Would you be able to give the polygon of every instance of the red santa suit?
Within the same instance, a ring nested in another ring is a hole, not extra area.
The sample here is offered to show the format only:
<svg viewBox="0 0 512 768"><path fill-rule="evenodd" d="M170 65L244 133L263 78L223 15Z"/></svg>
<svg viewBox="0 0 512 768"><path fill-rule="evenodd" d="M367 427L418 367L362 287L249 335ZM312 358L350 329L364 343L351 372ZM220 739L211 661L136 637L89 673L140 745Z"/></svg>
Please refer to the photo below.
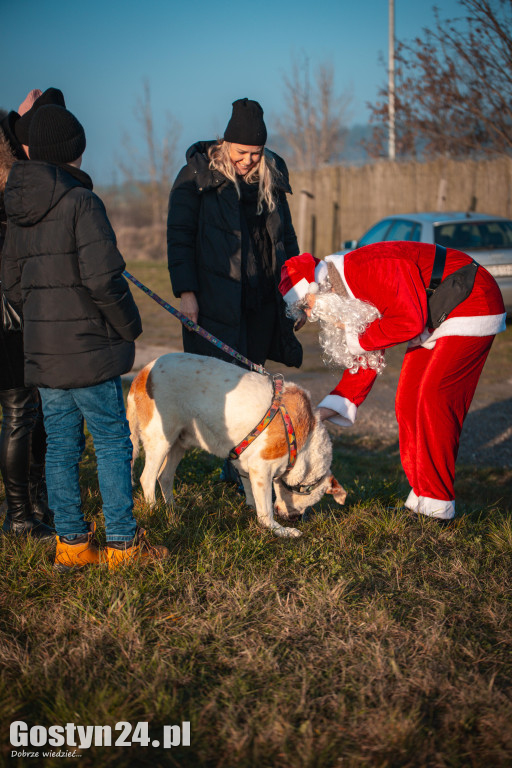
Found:
<svg viewBox="0 0 512 768"><path fill-rule="evenodd" d="M325 262L332 262L350 296L373 304L381 314L358 337L347 329L347 346L353 354L385 349L404 342L409 342L397 388L396 407L402 465L411 486L406 506L421 514L447 519L454 517L454 473L461 429L495 334L505 329L505 312L501 293L493 277L481 266L477 270L473 289L469 297L456 307L435 331L427 328L427 288L431 278L435 249L434 245L409 242L387 242L366 246L344 255L333 255L318 263L315 270L315 282L321 282L327 271ZM368 395L377 375L373 369L361 368L354 374L346 370L337 387L318 404L337 413L331 420L346 427L354 423L358 407ZM473 260L459 251L447 249L443 279ZM295 301L296 287L286 294L284 300ZM283 272L293 259L284 263Z"/></svg>

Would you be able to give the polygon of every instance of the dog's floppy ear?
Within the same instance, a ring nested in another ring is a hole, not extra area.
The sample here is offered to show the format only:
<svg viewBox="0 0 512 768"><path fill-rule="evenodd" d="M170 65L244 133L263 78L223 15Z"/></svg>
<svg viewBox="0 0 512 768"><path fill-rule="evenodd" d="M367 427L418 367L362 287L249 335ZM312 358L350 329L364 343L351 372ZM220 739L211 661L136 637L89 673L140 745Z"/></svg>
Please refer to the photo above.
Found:
<svg viewBox="0 0 512 768"><path fill-rule="evenodd" d="M326 489L326 493L334 495L334 499L338 504L343 505L347 496L347 492L335 478L332 474L330 480L330 486Z"/></svg>

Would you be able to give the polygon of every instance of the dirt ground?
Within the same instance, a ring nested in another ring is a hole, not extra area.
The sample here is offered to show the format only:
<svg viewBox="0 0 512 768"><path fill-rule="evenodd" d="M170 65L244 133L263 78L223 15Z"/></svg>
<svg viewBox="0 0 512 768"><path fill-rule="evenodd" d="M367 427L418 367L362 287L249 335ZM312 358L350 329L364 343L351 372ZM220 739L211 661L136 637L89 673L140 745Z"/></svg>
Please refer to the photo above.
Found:
<svg viewBox="0 0 512 768"><path fill-rule="evenodd" d="M495 340L475 394L474 399L464 425L459 452L459 462L481 466L512 467L512 324L509 320L506 332L498 335ZM359 435L369 435L384 445L395 445L399 436L394 410L394 399L405 346L401 346L389 351L386 356L387 367L377 381L366 401L359 409L356 424L350 430ZM273 363L268 364L268 371L282 371L288 380L295 382L309 391L315 405L336 385L341 375L326 368L323 364L319 353L315 327L308 324L299 337L304 347L304 362L301 369L284 369ZM146 363L162 354L181 350L174 346L156 345L138 344L134 371L140 370ZM339 427L331 426L332 435L341 435L345 430Z"/></svg>

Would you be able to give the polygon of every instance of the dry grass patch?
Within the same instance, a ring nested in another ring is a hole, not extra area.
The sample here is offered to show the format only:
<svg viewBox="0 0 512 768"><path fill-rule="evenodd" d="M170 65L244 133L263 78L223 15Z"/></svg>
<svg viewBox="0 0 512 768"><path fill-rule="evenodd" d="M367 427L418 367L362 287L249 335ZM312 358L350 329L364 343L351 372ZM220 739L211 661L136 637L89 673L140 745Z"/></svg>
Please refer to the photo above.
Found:
<svg viewBox="0 0 512 768"><path fill-rule="evenodd" d="M161 503L152 514L136 490L136 514L153 541L165 543L171 550L171 560L154 568L131 567L113 574L102 568L78 574L54 574L51 553L44 546L2 539L0 543L0 705L4 724L20 718L31 724L150 722L152 739L160 737L162 725L191 721L191 747L170 750L90 747L79 760L82 767L145 765L305 768L330 766L445 767L509 766L512 761L511 729L512 713L511 509L490 500L486 471L472 470L472 494L487 499L485 507L463 498L463 515L453 527L440 530L433 521L412 521L404 512L390 511L405 489L396 455L346 441L335 448L335 472L351 491L347 507L339 511L323 501L303 527L303 538L285 542L258 527L254 514L230 488L218 482L220 461L197 451L189 453L180 467L176 490L176 510L170 515ZM86 515L97 519L101 541L104 535L90 443L82 474ZM508 490L511 478L502 470L501 485ZM2 733L4 753L8 751L6 728Z"/></svg>

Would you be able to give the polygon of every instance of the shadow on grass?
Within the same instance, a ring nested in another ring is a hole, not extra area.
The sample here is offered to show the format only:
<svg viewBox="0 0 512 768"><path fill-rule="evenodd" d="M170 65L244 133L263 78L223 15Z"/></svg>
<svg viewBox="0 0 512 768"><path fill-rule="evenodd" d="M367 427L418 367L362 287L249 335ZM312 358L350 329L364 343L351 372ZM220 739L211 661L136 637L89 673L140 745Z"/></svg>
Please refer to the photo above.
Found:
<svg viewBox="0 0 512 768"><path fill-rule="evenodd" d="M489 405L478 410L472 411L467 416L464 424L461 442L461 456L479 465L486 465L507 466L512 469L512 397Z"/></svg>
<svg viewBox="0 0 512 768"><path fill-rule="evenodd" d="M136 482L134 490L135 498L135 514L142 524L159 536L163 536L174 553L186 550L193 560L195 555L200 558L204 549L220 544L225 537L234 536L241 543L247 531L256 525L256 514L237 493L234 486L220 481L222 460L198 449L189 450L178 466L174 486L174 503L172 508L166 506L157 483L157 504L152 510L144 500L139 480L144 464L143 450L135 465L134 476ZM268 532L258 528L264 536Z"/></svg>
<svg viewBox="0 0 512 768"><path fill-rule="evenodd" d="M301 768L381 766L440 768L474 765L508 766L511 753L510 730L510 559L512 552L512 521L495 508L481 509L473 498L471 510L450 530L440 530L429 521L410 522L406 515L384 509L405 487L396 445L384 446L348 436L334 444L334 474L352 492L346 508L334 508L325 498L298 540L281 540L257 526L255 515L230 487L217 483L221 460L196 450L188 453L179 467L176 485L177 511L168 518L163 503L151 514L136 489L136 513L154 541L166 541L173 553L167 563L145 569L135 566L113 573L100 569L60 576L51 570L51 559L32 543L0 545L0 662L4 666L0 690L5 722L105 724L149 722L150 739L160 739L162 725L191 721L192 747L167 750L93 746L80 752L82 767L148 765ZM101 516L92 446L89 439L81 476L88 514ZM489 476L469 466L473 492L485 489ZM8 735L5 730L0 742L5 750Z"/></svg>
<svg viewBox="0 0 512 768"><path fill-rule="evenodd" d="M399 447L398 441L388 443L371 436L355 436L348 434L333 441L333 470L336 477L349 492L347 504L361 503L377 499L383 506L391 506L404 502L410 489L400 462ZM512 513L512 467L488 466L478 466L467 463L458 463L456 467L455 482L455 491L457 516L469 516L473 518L484 519L488 510L499 508L502 512ZM478 413L481 419L486 419L485 414ZM468 429L474 423L468 419Z"/></svg>

